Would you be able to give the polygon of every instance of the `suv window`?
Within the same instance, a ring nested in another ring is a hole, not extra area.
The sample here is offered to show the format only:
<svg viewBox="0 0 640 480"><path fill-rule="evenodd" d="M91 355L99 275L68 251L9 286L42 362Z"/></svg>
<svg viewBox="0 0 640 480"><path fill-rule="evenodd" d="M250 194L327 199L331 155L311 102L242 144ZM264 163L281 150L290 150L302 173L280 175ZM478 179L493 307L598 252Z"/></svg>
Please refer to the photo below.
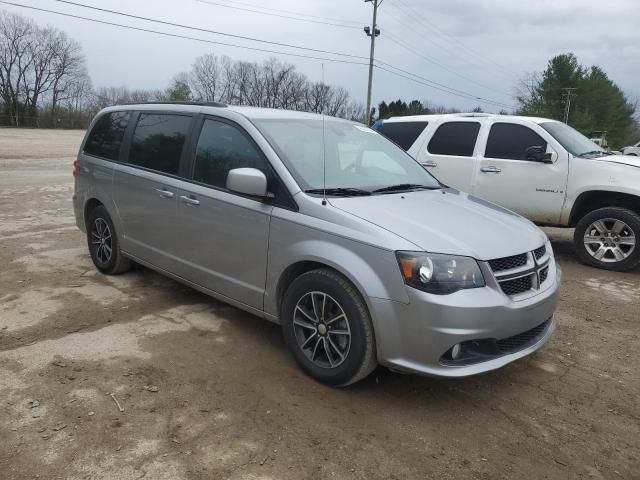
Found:
<svg viewBox="0 0 640 480"><path fill-rule="evenodd" d="M406 151L412 146L428 124L428 122L394 122L390 123L384 122L377 129L379 133L388 138Z"/></svg>
<svg viewBox="0 0 640 480"><path fill-rule="evenodd" d="M225 122L209 119L205 119L197 145L193 179L209 185L226 189L227 176L229 171L236 168L255 168L260 170L269 178L271 174L270 169L262 154L239 128Z"/></svg>
<svg viewBox="0 0 640 480"><path fill-rule="evenodd" d="M485 158L494 158L520 160L527 160L526 149L532 146L541 146L545 151L547 147L547 142L530 128L522 125L505 123L496 123L491 128L487 142L485 154Z"/></svg>
<svg viewBox="0 0 640 480"><path fill-rule="evenodd" d="M178 175L180 160L186 137L188 133L191 120L191 116L172 114L141 113L138 120L133 137L129 157L129 163L135 165L169 174Z"/></svg>
<svg viewBox="0 0 640 480"><path fill-rule="evenodd" d="M84 147L84 152L88 154L112 160L118 160L123 137L129 121L129 112L111 112L103 115L98 119L89 135Z"/></svg>
<svg viewBox="0 0 640 480"><path fill-rule="evenodd" d="M428 149L429 153L434 154L456 156L465 156L469 157L473 155L474 150L480 126L479 122L449 122L441 125L437 130L429 142Z"/></svg>

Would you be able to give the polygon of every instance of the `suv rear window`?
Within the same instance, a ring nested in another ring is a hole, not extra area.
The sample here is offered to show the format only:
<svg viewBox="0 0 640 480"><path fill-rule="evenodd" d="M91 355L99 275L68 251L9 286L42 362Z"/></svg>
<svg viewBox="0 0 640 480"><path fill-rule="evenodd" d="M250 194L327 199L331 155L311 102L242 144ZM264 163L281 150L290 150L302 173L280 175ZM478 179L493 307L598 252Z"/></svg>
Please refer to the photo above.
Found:
<svg viewBox="0 0 640 480"><path fill-rule="evenodd" d="M376 130L406 151L412 146L428 124L428 122L383 122Z"/></svg>
<svg viewBox="0 0 640 480"><path fill-rule="evenodd" d="M85 153L99 157L112 160L118 160L123 137L129 121L129 112L111 112L103 115L97 120L87 139L84 148Z"/></svg>
<svg viewBox="0 0 640 480"><path fill-rule="evenodd" d="M129 157L129 163L138 166L174 175L178 174L182 151L192 118L186 115L171 114L141 113L138 120L133 137Z"/></svg>
<svg viewBox="0 0 640 480"><path fill-rule="evenodd" d="M491 128L487 142L485 154L486 158L506 159L519 160L527 160L526 149L532 146L541 146L546 152L547 143L541 136L528 127L516 124L500 123L496 123Z"/></svg>
<svg viewBox="0 0 640 480"><path fill-rule="evenodd" d="M429 143L428 148L429 153L434 154L456 156L465 156L469 157L473 155L474 150L480 126L479 122L448 122L441 125L437 130Z"/></svg>

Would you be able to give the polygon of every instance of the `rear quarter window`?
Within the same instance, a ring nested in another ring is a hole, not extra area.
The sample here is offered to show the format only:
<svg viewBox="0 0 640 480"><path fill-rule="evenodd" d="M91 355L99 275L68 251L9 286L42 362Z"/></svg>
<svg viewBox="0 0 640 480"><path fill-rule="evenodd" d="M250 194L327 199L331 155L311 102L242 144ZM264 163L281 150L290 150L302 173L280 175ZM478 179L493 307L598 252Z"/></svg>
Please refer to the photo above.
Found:
<svg viewBox="0 0 640 480"><path fill-rule="evenodd" d="M95 123L88 137L84 147L84 152L91 155L111 160L118 160L121 146L125 131L129 122L129 112L112 112L101 115Z"/></svg>
<svg viewBox="0 0 640 480"><path fill-rule="evenodd" d="M417 139L427 126L429 122L383 122L376 130L406 151L410 149Z"/></svg>
<svg viewBox="0 0 640 480"><path fill-rule="evenodd" d="M480 128L480 123L476 122L448 122L440 125L429 142L428 149L429 153L438 155L461 156L472 157Z"/></svg>

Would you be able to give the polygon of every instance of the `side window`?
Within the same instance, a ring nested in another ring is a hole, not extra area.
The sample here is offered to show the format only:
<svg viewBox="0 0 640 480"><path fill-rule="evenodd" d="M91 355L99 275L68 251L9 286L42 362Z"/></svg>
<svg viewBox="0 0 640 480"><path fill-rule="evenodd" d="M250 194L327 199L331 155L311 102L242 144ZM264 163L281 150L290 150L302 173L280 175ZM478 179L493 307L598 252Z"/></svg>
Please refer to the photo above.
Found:
<svg viewBox="0 0 640 480"><path fill-rule="evenodd" d="M174 175L178 174L181 155L191 121L191 116L172 114L141 113L138 120L133 137L128 162L131 164Z"/></svg>
<svg viewBox="0 0 640 480"><path fill-rule="evenodd" d="M547 145L546 141L530 128L521 125L504 123L496 123L491 128L487 142L485 154L485 158L494 158L520 160L527 160L526 153L526 149L532 146L540 146L546 151Z"/></svg>
<svg viewBox="0 0 640 480"><path fill-rule="evenodd" d="M439 126L429 143L428 150L431 154L472 157L480 127L479 122L448 122Z"/></svg>
<svg viewBox="0 0 640 480"><path fill-rule="evenodd" d="M230 170L237 168L257 168L270 178L270 169L262 154L239 128L224 122L206 119L203 125L197 145L193 179L197 181L220 188L226 188L227 175Z"/></svg>
<svg viewBox="0 0 640 480"><path fill-rule="evenodd" d="M406 151L412 146L428 124L428 122L383 122L377 129L379 133L380 133L395 143Z"/></svg>
<svg viewBox="0 0 640 480"><path fill-rule="evenodd" d="M129 112L112 112L103 115L97 120L89 135L84 147L84 152L88 154L112 160L118 160L122 140L129 121Z"/></svg>

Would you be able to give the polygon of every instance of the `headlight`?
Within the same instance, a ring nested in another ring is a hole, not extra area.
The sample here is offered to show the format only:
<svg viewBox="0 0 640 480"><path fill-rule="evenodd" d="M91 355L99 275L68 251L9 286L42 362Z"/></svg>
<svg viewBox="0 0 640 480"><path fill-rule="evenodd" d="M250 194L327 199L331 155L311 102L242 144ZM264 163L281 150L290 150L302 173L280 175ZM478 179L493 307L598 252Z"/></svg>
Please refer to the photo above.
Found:
<svg viewBox="0 0 640 480"><path fill-rule="evenodd" d="M485 286L485 281L477 262L473 258L431 253L398 251L396 255L405 284L417 289L430 293L445 295L464 289L477 288Z"/></svg>

